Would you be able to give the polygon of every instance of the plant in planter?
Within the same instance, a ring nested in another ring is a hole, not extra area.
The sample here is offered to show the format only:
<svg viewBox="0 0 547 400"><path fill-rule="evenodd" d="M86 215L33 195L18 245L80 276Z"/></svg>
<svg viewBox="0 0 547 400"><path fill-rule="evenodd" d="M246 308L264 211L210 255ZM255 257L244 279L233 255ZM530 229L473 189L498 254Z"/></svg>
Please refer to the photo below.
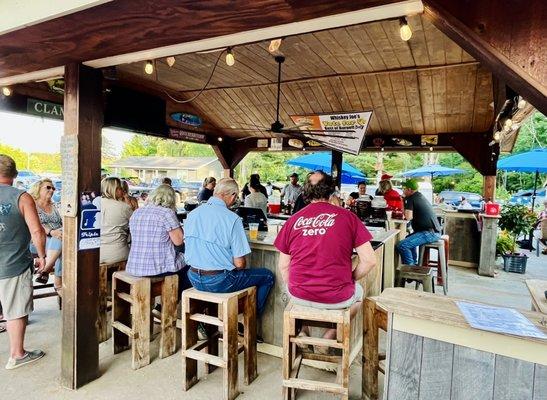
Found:
<svg viewBox="0 0 547 400"><path fill-rule="evenodd" d="M516 241L520 235L530 232L536 219L535 214L524 205L505 205L502 209L498 226L512 236L512 242L506 241L507 247L506 254L502 254L504 261L504 269L509 272L514 272L525 273L527 257L526 255L516 253ZM499 236L503 238L503 233Z"/></svg>

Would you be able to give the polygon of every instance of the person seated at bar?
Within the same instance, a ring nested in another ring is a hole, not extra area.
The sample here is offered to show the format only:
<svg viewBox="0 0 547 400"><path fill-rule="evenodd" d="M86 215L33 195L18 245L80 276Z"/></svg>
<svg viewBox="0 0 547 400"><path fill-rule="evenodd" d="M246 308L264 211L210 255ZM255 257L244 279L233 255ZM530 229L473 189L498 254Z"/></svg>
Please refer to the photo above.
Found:
<svg viewBox="0 0 547 400"><path fill-rule="evenodd" d="M124 201L124 192L122 183L118 177L107 177L101 181L101 230L100 263L115 263L121 261L127 260L129 252L129 220L133 212L131 206Z"/></svg>
<svg viewBox="0 0 547 400"><path fill-rule="evenodd" d="M362 200L368 201L372 201L373 197L370 195L366 193L367 186L367 182L366 181L362 181L358 183L358 189L359 199Z"/></svg>
<svg viewBox="0 0 547 400"><path fill-rule="evenodd" d="M130 195L129 190L129 185L127 180L121 180L121 183L123 191L123 201L129 205L133 211L137 209L139 206L138 201L135 197Z"/></svg>
<svg viewBox="0 0 547 400"><path fill-rule="evenodd" d="M250 194L249 185L252 184L258 185L259 189L259 192L263 194L267 197L268 197L267 191L265 187L260 183L260 178L259 174L251 174L250 177L249 183L245 184L242 190L242 200L244 201L246 196Z"/></svg>
<svg viewBox="0 0 547 400"><path fill-rule="evenodd" d="M390 180L392 176L388 174L383 174L379 183L378 191L379 195L383 196L386 201L388 208L392 210L396 209L401 210L403 209L403 202L401 197L397 191L393 189L392 184Z"/></svg>
<svg viewBox="0 0 547 400"><path fill-rule="evenodd" d="M267 207L268 199L264 194L259 191L259 186L254 182L249 185L250 194L245 197L245 201L244 203L245 207L258 208L264 211L264 215L267 215Z"/></svg>
<svg viewBox="0 0 547 400"><path fill-rule="evenodd" d="M61 297L62 281L62 238L63 234L62 219L58 210L52 201L52 197L56 189L52 181L48 178L44 178L34 183L28 193L34 198L39 218L47 236L46 243L46 264L44 270L49 271L54 269L54 289ZM29 250L33 253L37 253L35 246L32 243Z"/></svg>
<svg viewBox="0 0 547 400"><path fill-rule="evenodd" d="M213 177L208 177L204 179L204 181L202 187L197 196L197 200L200 202L204 202L208 200L213 194L214 189L216 184L216 179Z"/></svg>
<svg viewBox="0 0 547 400"><path fill-rule="evenodd" d="M179 297L183 290L191 287L186 275L188 268L185 264L183 250L183 241L184 237L182 229L176 215L175 192L171 186L162 184L149 194L147 204L134 211L129 221L131 237L131 246L125 271L132 275L141 277L164 276L177 274L179 278Z"/></svg>
<svg viewBox="0 0 547 400"><path fill-rule="evenodd" d="M310 204L294 215L284 224L273 245L280 251L278 267L287 286L293 303L321 309L342 309L350 307L352 318L361 307L364 293L363 289L357 281L362 278L376 266L376 257L370 242L372 236L355 214L343 208L330 204L329 200L335 189L332 177L322 172L314 172L307 180L303 188L303 196ZM359 257L359 264L352 272L352 256L354 248ZM324 338L333 339L336 335L336 329L329 329L324 333ZM310 335L308 330L303 328L302 334Z"/></svg>
<svg viewBox="0 0 547 400"><path fill-rule="evenodd" d="M404 205L404 213L405 219L411 222L413 233L408 236L396 245L398 251L401 256L402 263L406 265L417 265L417 252L416 248L422 245L437 242L440 238L441 227L432 207L428 200L418 191L418 182L414 179L409 179L403 183Z"/></svg>
<svg viewBox="0 0 547 400"><path fill-rule="evenodd" d="M257 286L257 311L260 316L264 310L267 297L274 283L274 274L266 268L246 268L246 257L251 251L241 218L229 209L235 202L238 196L239 190L237 182L229 177L219 180L214 190L214 195L204 204L189 213L185 222L185 231L186 261L190 266L188 276L193 286L198 290L219 293L226 293L238 291L253 286Z"/></svg>

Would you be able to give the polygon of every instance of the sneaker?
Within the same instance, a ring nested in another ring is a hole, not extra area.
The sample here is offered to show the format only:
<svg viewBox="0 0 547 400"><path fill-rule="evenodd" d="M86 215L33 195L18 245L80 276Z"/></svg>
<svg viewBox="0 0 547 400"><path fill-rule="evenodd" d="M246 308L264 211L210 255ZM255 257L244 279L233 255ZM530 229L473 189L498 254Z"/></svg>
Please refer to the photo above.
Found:
<svg viewBox="0 0 547 400"><path fill-rule="evenodd" d="M44 352L40 350L34 350L32 351L27 351L23 357L16 359L10 357L5 367L8 370L15 369L38 360L44 356L46 356Z"/></svg>

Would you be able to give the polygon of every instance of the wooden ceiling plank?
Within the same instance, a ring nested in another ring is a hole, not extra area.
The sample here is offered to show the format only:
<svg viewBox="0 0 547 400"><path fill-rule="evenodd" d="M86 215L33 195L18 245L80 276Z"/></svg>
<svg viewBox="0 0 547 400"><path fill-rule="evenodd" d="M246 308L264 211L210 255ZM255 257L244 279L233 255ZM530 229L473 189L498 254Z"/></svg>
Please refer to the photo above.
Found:
<svg viewBox="0 0 547 400"><path fill-rule="evenodd" d="M334 89L331 83L331 78L324 78L317 81L321 90L324 94L326 101L330 106L334 112L341 112L345 111L343 108L338 95L336 94Z"/></svg>
<svg viewBox="0 0 547 400"><path fill-rule="evenodd" d="M393 73L388 75L389 79L390 79L398 116L401 128L401 132L405 134L410 134L414 133L413 129L412 120L410 114L408 102L402 73Z"/></svg>
<svg viewBox="0 0 547 400"><path fill-rule="evenodd" d="M422 17L418 15L414 16L407 17L407 21L412 29L412 38L407 42L411 50L414 61L417 66L426 66L431 65L424 28L423 29Z"/></svg>
<svg viewBox="0 0 547 400"><path fill-rule="evenodd" d="M411 71L407 72L403 72L403 82L406 93L406 98L408 103L409 111L412 123L412 129L414 133L419 134L424 134L424 125L422 117L422 113L418 83L418 77L416 71Z"/></svg>
<svg viewBox="0 0 547 400"><path fill-rule="evenodd" d="M265 89L264 85L260 87L256 88L256 95L261 97L264 99L264 103L263 114L270 120L269 124L273 123L276 119L276 97L272 98L271 94L263 89ZM283 120L283 116L281 111L282 109L280 104L280 120Z"/></svg>
<svg viewBox="0 0 547 400"><path fill-rule="evenodd" d="M264 112L264 100L262 96L257 95L256 91L250 88L241 88L242 95L246 97L247 101L255 105L255 114L261 126L265 127L269 127L272 122L272 118L270 116L266 116Z"/></svg>
<svg viewBox="0 0 547 400"><path fill-rule="evenodd" d="M162 61L159 62L171 72L172 79L180 85L188 85L188 87L181 90L188 90L188 88L195 90L201 89L205 84L212 69L212 65L208 67L199 65L192 62L188 62L185 58L180 57L175 57L175 63L173 67L169 67ZM191 82L186 82L187 78ZM159 74L161 76L163 72ZM204 72L208 70L208 73Z"/></svg>
<svg viewBox="0 0 547 400"><path fill-rule="evenodd" d="M293 92L290 84L282 84L281 87L281 92L286 101L290 103L295 113L299 115L307 113L306 112L302 105L296 98Z"/></svg>
<svg viewBox="0 0 547 400"><path fill-rule="evenodd" d="M478 66L475 65L465 68L465 72L463 81L458 83L462 87L461 106L461 110L464 116L461 124L465 129L462 131L472 132L473 130L474 104L476 81Z"/></svg>
<svg viewBox="0 0 547 400"><path fill-rule="evenodd" d="M358 111L358 109L353 108L348 96L345 86L342 82L340 77L335 77L330 79L329 78L330 83L335 95L339 100L343 111L347 112L354 111Z"/></svg>
<svg viewBox="0 0 547 400"><path fill-rule="evenodd" d="M241 125L241 121L231 108L229 109L225 108L224 104L221 104L217 95L212 93L208 93L206 97L203 98L199 97L200 103L205 110L214 110L214 114L216 117L216 125L222 128L227 128L231 126L235 126L236 127ZM233 136L237 136L241 135L238 132L225 130L225 132L229 132L228 135Z"/></svg>
<svg viewBox="0 0 547 400"><path fill-rule="evenodd" d="M364 82L368 90L370 98L372 102L373 108L379 120L380 128L380 132L396 132L391 125L391 121L388 115L387 107L385 105L384 99L377 79L377 75L364 75Z"/></svg>
<svg viewBox="0 0 547 400"><path fill-rule="evenodd" d="M403 41L400 37L400 25L398 20L387 20L382 22L382 28L389 43L401 67L411 67L416 65L412 52L409 45L409 41ZM418 40L418 38L414 37L414 33L413 35L414 40Z"/></svg>
<svg viewBox="0 0 547 400"><path fill-rule="evenodd" d="M313 33L301 35L301 40L316 54L332 69L333 69L335 73L342 73L346 72L347 68L335 57L330 56L331 54L329 50Z"/></svg>
<svg viewBox="0 0 547 400"><path fill-rule="evenodd" d="M241 117L244 122L245 128L249 129L252 127L259 129L263 128L259 124L251 110L252 104L245 104L239 97L235 91L239 89L224 89L219 91L220 97L227 105L229 107L233 108L236 114Z"/></svg>
<svg viewBox="0 0 547 400"><path fill-rule="evenodd" d="M269 82L275 82L277 79L277 65L272 57L257 44L252 44L254 45L239 46L233 50L236 58L236 63L241 62L254 71L254 74L261 76ZM260 53L264 53L265 57L258 56ZM251 51L256 48L257 52Z"/></svg>
<svg viewBox="0 0 547 400"><path fill-rule="evenodd" d="M280 120L284 125L286 127L292 125L292 121L289 116L292 109L285 99L281 95L280 100ZM263 95L265 97L268 99L274 108L276 107L277 95L277 85L267 85L260 88ZM270 124L275 121L275 113L271 118Z"/></svg>
<svg viewBox="0 0 547 400"><path fill-rule="evenodd" d="M230 90L231 95L232 99L240 99L235 101L240 107L247 112L249 118L254 121L254 125L261 128L268 129L271 123L266 120L261 112L261 103L257 102L257 98L249 98L243 89L237 89L235 88Z"/></svg>
<svg viewBox="0 0 547 400"><path fill-rule="evenodd" d="M355 26L351 26L346 28L348 32L349 32L355 43L359 48L369 64L371 65L373 71L379 71L388 69L387 65L386 65L368 34L365 28L365 25L357 25Z"/></svg>
<svg viewBox="0 0 547 400"><path fill-rule="evenodd" d="M446 117L447 113L446 104L446 71L443 69L432 70L433 98L434 107L435 111L435 122L436 132L447 132L447 124Z"/></svg>
<svg viewBox="0 0 547 400"><path fill-rule="evenodd" d="M446 68L446 114L445 118L447 127L446 132L462 132L461 118L462 114L461 106L462 88L461 84L463 80L465 71L463 68Z"/></svg>
<svg viewBox="0 0 547 400"><path fill-rule="evenodd" d="M424 134L434 134L438 132L435 128L435 110L433 98L432 70L423 70L418 72L418 83L420 92L420 101L422 113L422 118L424 125Z"/></svg>
<svg viewBox="0 0 547 400"><path fill-rule="evenodd" d="M387 68L388 69L393 69L400 68L401 66L396 56L384 31L380 22L373 22L375 23L365 24L364 27L370 38L374 46L375 47Z"/></svg>
<svg viewBox="0 0 547 400"><path fill-rule="evenodd" d="M216 53L200 54L195 53L191 53L180 56L181 60L181 64L185 69L193 71L193 73L200 77L204 84L208 79L213 69L215 63L220 54ZM222 85L222 82L229 82L231 79L229 72L224 69L222 64L223 62L224 54L221 54L216 68L210 82L210 87L214 88Z"/></svg>
<svg viewBox="0 0 547 400"><path fill-rule="evenodd" d="M427 45L428 52L430 63L430 65L446 65L446 60L444 48L444 35L428 20L422 17L422 22Z"/></svg>
<svg viewBox="0 0 547 400"><path fill-rule="evenodd" d="M453 41L448 37L442 34L443 39L445 55L447 64L454 64L462 62L462 56L463 50Z"/></svg>
<svg viewBox="0 0 547 400"><path fill-rule="evenodd" d="M380 124L380 120L378 117L378 113L372 101L372 98L366 83L365 80L364 75L360 75L356 76L352 76L352 80L354 84L361 103L362 108L364 111L371 110L373 111L373 115L370 123L373 128L377 133L381 133L383 128Z"/></svg>
<svg viewBox="0 0 547 400"><path fill-rule="evenodd" d="M374 70L366 55L362 50L357 44L357 38L353 36L350 30L345 27L340 29L340 31L343 30L344 34L340 33L344 38L347 42L347 46L351 48L351 54L354 54L355 60L354 60L360 68L360 70L366 72L370 72Z"/></svg>
<svg viewBox="0 0 547 400"><path fill-rule="evenodd" d="M302 90L297 82L293 83L289 83L283 84L290 89L297 102L302 108L304 114L309 114L313 113L313 108L310 104L309 99L304 95Z"/></svg>
<svg viewBox="0 0 547 400"><path fill-rule="evenodd" d="M221 111L221 115L227 115L223 118L230 121L228 127L234 126L238 128L246 124L250 124L250 123L230 100L226 101L226 97L229 97L222 90L211 93L210 98L211 103L216 105L219 109ZM222 126L226 127L226 123Z"/></svg>
<svg viewBox="0 0 547 400"><path fill-rule="evenodd" d="M323 45L328 50L330 55L338 60L345 60L342 64L344 66L344 70L340 70L336 72L343 73L352 73L363 72L355 63L352 56L348 52L347 46L342 45L337 39L332 31L321 31L319 32L315 32L314 35ZM347 41L342 43L347 44Z"/></svg>
<svg viewBox="0 0 547 400"><path fill-rule="evenodd" d="M475 104L476 120L474 123L474 132L488 131L491 130L492 122L494 118L493 109L489 104L493 102L492 81L492 76L490 72L483 67L479 67L477 73L477 86L475 91L476 95L476 106Z"/></svg>
<svg viewBox="0 0 547 400"><path fill-rule="evenodd" d="M327 96L328 92L323 91L321 84L321 79L317 79L319 80L310 81L310 87L314 95L321 107L319 112L323 113L334 112L334 106L328 101Z"/></svg>
<svg viewBox="0 0 547 400"><path fill-rule="evenodd" d="M310 106L312 115L319 112L322 112L322 107L315 95L314 91L312 89L312 81L306 81L304 82L298 82L297 84L303 96L306 100Z"/></svg>
<svg viewBox="0 0 547 400"><path fill-rule="evenodd" d="M359 90L352 76L345 76L340 78L344 86L353 110L360 111L373 111L373 115L369 124L369 129L367 133L372 134L380 134L380 129L378 121L369 98L366 98L367 102L364 105L359 94ZM362 86L361 89L364 98L368 96L368 91L365 84L363 79L360 80Z"/></svg>
<svg viewBox="0 0 547 400"><path fill-rule="evenodd" d="M300 76L307 76L305 77L318 76L331 75L337 72L325 62L322 57L317 54L309 47L307 43L302 40L300 36L295 37L291 37L284 39L281 49L287 59L294 59L299 61L299 67L302 71ZM294 72L290 75L286 75L286 79L291 79L295 77Z"/></svg>
<svg viewBox="0 0 547 400"><path fill-rule="evenodd" d="M394 95L389 74L378 74L377 78L380 90L386 110L390 124L391 128L391 132L398 134L402 133L402 130Z"/></svg>

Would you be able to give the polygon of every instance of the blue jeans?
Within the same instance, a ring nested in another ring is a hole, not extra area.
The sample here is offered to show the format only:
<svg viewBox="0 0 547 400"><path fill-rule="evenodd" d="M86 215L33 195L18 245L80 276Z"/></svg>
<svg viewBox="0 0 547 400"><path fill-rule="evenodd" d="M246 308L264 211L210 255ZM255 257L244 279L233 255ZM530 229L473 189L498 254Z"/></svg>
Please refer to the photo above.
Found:
<svg viewBox="0 0 547 400"><path fill-rule="evenodd" d="M46 237L46 244L45 246L46 254L48 250L62 251L62 240L52 237ZM54 275L57 277L62 277L62 254L56 261L54 265ZM30 253L37 254L37 250L33 243L29 243Z"/></svg>
<svg viewBox="0 0 547 400"><path fill-rule="evenodd" d="M253 286L257 286L257 312L259 316L262 315L268 294L274 283L274 276L272 272L265 268L249 268L238 270L225 270L221 273L214 275L204 275L196 273L190 269L188 273L188 277L193 286L197 289L203 291L219 293L226 293L239 291Z"/></svg>
<svg viewBox="0 0 547 400"><path fill-rule="evenodd" d="M417 265L418 261L417 252L416 248L422 245L438 241L441 237L439 233L427 231L420 232L416 232L408 236L397 244L397 249L400 255L401 255L402 263L408 265Z"/></svg>

